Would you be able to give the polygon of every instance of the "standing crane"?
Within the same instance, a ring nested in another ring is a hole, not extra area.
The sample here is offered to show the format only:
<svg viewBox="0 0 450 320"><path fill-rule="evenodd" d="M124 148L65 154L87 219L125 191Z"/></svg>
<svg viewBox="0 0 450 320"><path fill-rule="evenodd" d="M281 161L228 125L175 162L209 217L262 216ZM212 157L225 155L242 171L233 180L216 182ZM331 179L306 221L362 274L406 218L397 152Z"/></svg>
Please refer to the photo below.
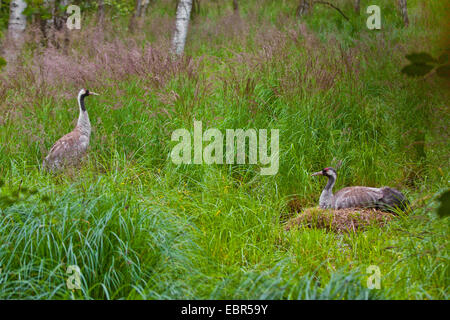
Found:
<svg viewBox="0 0 450 320"><path fill-rule="evenodd" d="M86 108L84 99L90 95L99 95L96 93L82 88L78 94L79 115L76 127L69 133L60 138L53 146L43 162L43 168L49 171L58 171L68 165L74 165L80 162L86 151L89 144L91 131L91 126Z"/></svg>
<svg viewBox="0 0 450 320"><path fill-rule="evenodd" d="M312 176L322 175L328 178L328 182L321 194L319 201L319 206L324 209L330 208L333 209L337 209L361 207L371 207L389 211L393 208L397 207L403 210L407 207L408 201L404 195L399 191L393 188L388 187L376 188L360 186L346 187L333 194L332 190L337 178L337 174L334 168L329 167L312 174Z"/></svg>

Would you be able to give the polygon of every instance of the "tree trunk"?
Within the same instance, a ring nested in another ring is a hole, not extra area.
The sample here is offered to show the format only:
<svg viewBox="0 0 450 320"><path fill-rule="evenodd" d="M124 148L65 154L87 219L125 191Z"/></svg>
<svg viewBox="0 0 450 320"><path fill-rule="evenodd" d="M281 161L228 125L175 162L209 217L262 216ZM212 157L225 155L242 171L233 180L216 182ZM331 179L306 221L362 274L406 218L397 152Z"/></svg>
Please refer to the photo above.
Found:
<svg viewBox="0 0 450 320"><path fill-rule="evenodd" d="M300 0L299 6L297 8L297 17L308 14L311 6L310 4L310 0Z"/></svg>
<svg viewBox="0 0 450 320"><path fill-rule="evenodd" d="M54 26L56 30L60 30L67 29L66 24L66 23L68 16L66 12L66 9L69 4L69 0L59 0L58 7L57 11L56 9L55 11L54 20ZM59 9L59 5L60 6L65 8L63 10Z"/></svg>
<svg viewBox="0 0 450 320"><path fill-rule="evenodd" d="M233 0L233 9L234 13L239 13L239 9L238 2L237 0Z"/></svg>
<svg viewBox="0 0 450 320"><path fill-rule="evenodd" d="M149 3L150 3L150 0L143 0L142 6L142 10L141 14L143 15L146 15Z"/></svg>
<svg viewBox="0 0 450 320"><path fill-rule="evenodd" d="M8 28L8 33L11 39L16 43L20 43L23 39L23 32L26 27L26 18L23 12L27 6L25 0L11 0L10 5L10 14Z"/></svg>
<svg viewBox="0 0 450 320"><path fill-rule="evenodd" d="M192 0L179 0L177 8L176 19L176 23L174 35L172 41L172 52L178 55L183 55L186 40L191 12L192 8Z"/></svg>
<svg viewBox="0 0 450 320"><path fill-rule="evenodd" d="M135 10L134 11L130 19L129 26L129 30L130 32L134 32L136 28L137 18L139 18L141 16L142 8L142 0L136 0Z"/></svg>
<svg viewBox="0 0 450 320"><path fill-rule="evenodd" d="M137 17L141 17L142 15L142 7L143 9L142 2L145 0L136 0L136 15Z"/></svg>
<svg viewBox="0 0 450 320"><path fill-rule="evenodd" d="M55 29L60 31L64 29L63 42L63 49L66 54L67 54L69 45L70 43L70 33L68 28L67 27L66 23L68 16L66 10L70 0L60 0L58 5L64 7L64 11L58 10L58 11L54 18ZM56 45L59 47L59 44Z"/></svg>
<svg viewBox="0 0 450 320"><path fill-rule="evenodd" d="M51 16L50 18L44 20L42 17L39 17L40 25L43 38L42 44L45 46L51 44L58 46L56 39L55 32L55 19L56 21L55 15L56 11L55 10L55 0L43 0L43 5L46 10Z"/></svg>
<svg viewBox="0 0 450 320"><path fill-rule="evenodd" d="M100 26L103 24L104 20L105 13L104 4L104 0L99 0L98 3L98 18L98 22Z"/></svg>
<svg viewBox="0 0 450 320"><path fill-rule="evenodd" d="M55 0L44 0L43 3L44 6L51 15L51 18L44 20L46 21L41 21L42 23L42 28L43 34L45 38L48 38L49 34L52 33L52 29L54 28L55 24L54 25L55 9Z"/></svg>
<svg viewBox="0 0 450 320"><path fill-rule="evenodd" d="M408 26L409 24L409 20L407 10L407 0L399 0L399 3L401 12L405 26Z"/></svg>
<svg viewBox="0 0 450 320"><path fill-rule="evenodd" d="M359 15L360 13L360 0L355 0L354 5L355 12Z"/></svg>

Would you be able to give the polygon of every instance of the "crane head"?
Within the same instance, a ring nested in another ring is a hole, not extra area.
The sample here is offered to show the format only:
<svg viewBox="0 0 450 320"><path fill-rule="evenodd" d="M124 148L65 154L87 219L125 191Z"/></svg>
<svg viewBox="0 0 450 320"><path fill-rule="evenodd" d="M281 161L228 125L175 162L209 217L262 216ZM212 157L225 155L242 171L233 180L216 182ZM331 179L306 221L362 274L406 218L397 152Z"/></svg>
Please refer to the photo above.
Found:
<svg viewBox="0 0 450 320"><path fill-rule="evenodd" d="M97 93L93 92L86 89L81 89L78 96L80 97L83 96L85 97L91 95L100 95Z"/></svg>
<svg viewBox="0 0 450 320"><path fill-rule="evenodd" d="M312 176L322 175L328 177L332 176L336 177L337 174L336 173L335 169L331 167L326 167L320 171L312 174Z"/></svg>
<svg viewBox="0 0 450 320"><path fill-rule="evenodd" d="M80 108L82 111L86 111L84 100L84 98L90 95L100 95L96 93L88 90L86 89L81 89L78 95L78 101Z"/></svg>

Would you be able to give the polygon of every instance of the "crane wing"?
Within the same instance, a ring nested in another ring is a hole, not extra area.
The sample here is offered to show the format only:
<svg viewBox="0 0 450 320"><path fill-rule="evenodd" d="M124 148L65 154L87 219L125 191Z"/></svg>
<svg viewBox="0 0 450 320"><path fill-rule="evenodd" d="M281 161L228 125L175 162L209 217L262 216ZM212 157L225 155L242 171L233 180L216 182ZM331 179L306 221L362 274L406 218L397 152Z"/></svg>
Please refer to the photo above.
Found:
<svg viewBox="0 0 450 320"><path fill-rule="evenodd" d="M81 151L79 143L81 134L78 130L75 130L59 139L52 147L48 155L43 162L50 168L58 167L69 161L76 160Z"/></svg>
<svg viewBox="0 0 450 320"><path fill-rule="evenodd" d="M375 188L366 187L358 186L350 187L344 188L338 191L334 196L334 208L336 209L356 207L368 207L375 206L380 200L383 196L382 190Z"/></svg>

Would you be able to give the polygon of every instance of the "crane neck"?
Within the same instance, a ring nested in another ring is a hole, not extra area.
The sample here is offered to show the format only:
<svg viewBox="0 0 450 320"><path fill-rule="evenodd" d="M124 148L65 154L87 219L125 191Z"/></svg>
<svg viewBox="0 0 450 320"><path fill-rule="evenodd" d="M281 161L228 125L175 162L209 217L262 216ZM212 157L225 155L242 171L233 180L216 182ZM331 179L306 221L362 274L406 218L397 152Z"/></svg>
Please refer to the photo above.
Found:
<svg viewBox="0 0 450 320"><path fill-rule="evenodd" d="M323 190L320 197L319 202L320 207L323 208L332 208L333 206L333 194L332 190L334 186L336 179L334 176L328 176L328 180L327 184Z"/></svg>
<svg viewBox="0 0 450 320"><path fill-rule="evenodd" d="M329 175L327 184L324 189L325 190L326 190L330 192L332 195L332 190L335 184L336 180L334 176L330 176Z"/></svg>
<svg viewBox="0 0 450 320"><path fill-rule="evenodd" d="M88 95L79 95L78 99L79 109L80 112L77 124L77 127L83 135L85 135L89 137L91 132L91 125L89 119L88 113L85 107L85 105L84 98Z"/></svg>

